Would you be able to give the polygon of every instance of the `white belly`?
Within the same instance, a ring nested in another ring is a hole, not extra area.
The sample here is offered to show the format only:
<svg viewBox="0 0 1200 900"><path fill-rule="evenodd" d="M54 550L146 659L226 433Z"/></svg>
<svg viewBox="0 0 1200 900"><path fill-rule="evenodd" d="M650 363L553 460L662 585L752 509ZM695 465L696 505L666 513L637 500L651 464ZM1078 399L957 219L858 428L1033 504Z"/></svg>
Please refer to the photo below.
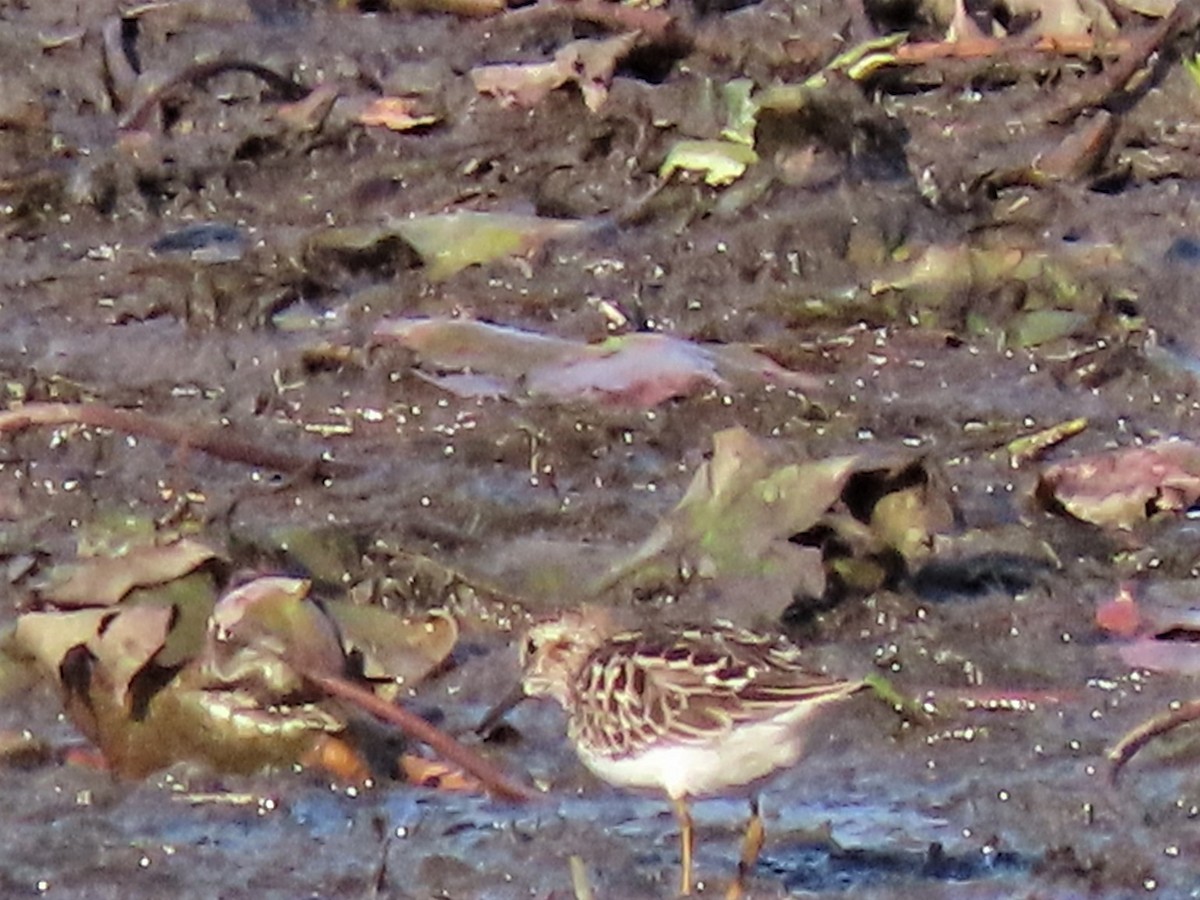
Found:
<svg viewBox="0 0 1200 900"><path fill-rule="evenodd" d="M665 791L671 798L694 797L721 794L758 781L779 769L796 764L803 750L803 738L797 734L796 723L777 720L739 725L723 736L707 743L681 744L662 743L632 756L611 757L589 753L584 747L579 749L581 761L598 777L617 786Z"/></svg>

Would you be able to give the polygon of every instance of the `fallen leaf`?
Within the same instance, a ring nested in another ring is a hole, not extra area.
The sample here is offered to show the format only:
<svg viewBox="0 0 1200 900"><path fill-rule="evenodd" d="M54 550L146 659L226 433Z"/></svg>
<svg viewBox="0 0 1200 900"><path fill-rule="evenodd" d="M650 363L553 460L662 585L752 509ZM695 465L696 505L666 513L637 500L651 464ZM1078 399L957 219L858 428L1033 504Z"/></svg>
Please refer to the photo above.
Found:
<svg viewBox="0 0 1200 900"><path fill-rule="evenodd" d="M566 83L572 75L556 61L538 63L520 64L493 64L472 69L470 75L478 93L497 97L505 107L533 107L552 91Z"/></svg>
<svg viewBox="0 0 1200 900"><path fill-rule="evenodd" d="M1058 504L1073 517L1105 528L1132 529L1156 512L1179 512L1187 509L1200 498L1200 447L1191 441L1169 440L1142 447L1126 448L1047 466L1041 473L1038 490L1039 496Z"/></svg>
<svg viewBox="0 0 1200 900"><path fill-rule="evenodd" d="M358 116L358 121L365 126L382 126L394 131L406 131L436 123L440 118L436 115L420 112L421 102L413 98L397 97L382 97L371 100Z"/></svg>
<svg viewBox="0 0 1200 900"><path fill-rule="evenodd" d="M634 31L604 39L580 39L564 45L549 62L493 64L474 68L470 74L476 90L483 94L497 97L504 106L531 107L537 105L552 91L568 83L574 83L579 87L587 107L594 112L604 104L616 64L630 52L640 37L640 32Z"/></svg>
<svg viewBox="0 0 1200 900"><path fill-rule="evenodd" d="M1062 40L1092 36L1114 36L1119 28L1102 0L1000 0L990 8L975 5L971 12L984 18L984 29L980 29L967 10L966 0L954 0L937 4L940 17L948 26L947 41L972 45L992 39L991 30L1002 34L1012 27L1025 35ZM1127 0L1131 2L1155 3L1160 0Z"/></svg>
<svg viewBox="0 0 1200 900"><path fill-rule="evenodd" d="M93 608L58 612L29 612L18 617L15 627L13 639L16 646L35 660L45 672L57 674L60 666L68 650L76 646L85 645L96 633L102 620L111 613L104 609Z"/></svg>
<svg viewBox="0 0 1200 900"><path fill-rule="evenodd" d="M433 611L423 615L401 617L380 607L355 604L343 601L329 601L322 606L337 625L344 649L361 661L363 677L375 681L386 680L390 685L377 685L376 692L386 697L395 697L401 687L406 688L419 683L446 660L457 643L459 631L455 618L444 611Z"/></svg>
<svg viewBox="0 0 1200 900"><path fill-rule="evenodd" d="M1178 0L1113 0L1120 6L1126 9L1151 18L1162 18L1171 14L1178 4Z"/></svg>
<svg viewBox="0 0 1200 900"><path fill-rule="evenodd" d="M136 547L119 556L90 558L74 563L54 567L50 573L48 583L37 592L41 601L61 607L111 605L118 602L134 587L164 583L180 577L218 556L212 549L198 542L185 539L167 545Z"/></svg>
<svg viewBox="0 0 1200 900"><path fill-rule="evenodd" d="M105 680L117 705L133 714L130 696L131 684L137 674L145 668L164 645L172 620L173 610L170 606L141 605L121 608L108 614L95 635L86 643L97 665L106 672Z"/></svg>
<svg viewBox="0 0 1200 900"><path fill-rule="evenodd" d="M458 792L478 792L481 788L480 783L475 779L467 775L459 768L438 760L432 760L410 754L403 754L400 758L400 765L406 779L412 784L442 790Z"/></svg>
<svg viewBox="0 0 1200 900"><path fill-rule="evenodd" d="M743 78L731 80L722 86L722 94L727 110L727 122L720 135L726 140L752 147L754 145L759 109L757 103L753 97L754 83L752 79Z"/></svg>
<svg viewBox="0 0 1200 900"><path fill-rule="evenodd" d="M631 334L582 348L576 359L556 365L537 367L527 372L525 388L532 395L541 395L560 400L582 399L645 408L656 406L670 398L689 395L702 388L721 386L726 383L718 374L713 356L703 346L658 334Z"/></svg>
<svg viewBox="0 0 1200 900"><path fill-rule="evenodd" d="M583 343L507 326L461 318L430 317L416 318L383 319L376 326L372 335L379 340L393 340L414 351L423 362L438 370L468 370L477 375L483 373L509 381L523 378L530 371L542 366L566 364L578 357Z"/></svg>
<svg viewBox="0 0 1200 900"><path fill-rule="evenodd" d="M741 141L725 140L687 140L678 142L671 147L659 170L660 177L666 179L679 170L695 171L703 174L706 183L715 187L727 186L741 177L749 166L757 162L759 158L755 150Z"/></svg>
<svg viewBox="0 0 1200 900"><path fill-rule="evenodd" d="M1118 32L1116 23L1101 0L1004 0L1004 5L1014 17L1033 17L1037 19L1031 27L1034 34L1050 37L1066 37L1093 34L1112 35Z"/></svg>
<svg viewBox="0 0 1200 900"><path fill-rule="evenodd" d="M598 228L598 221L584 220L561 220L518 214L468 211L456 211L448 213L425 215L391 221L387 227L412 247L421 258L432 281L441 281L470 266L487 263L505 257L526 255L534 252L547 242L579 235Z"/></svg>
<svg viewBox="0 0 1200 900"><path fill-rule="evenodd" d="M275 110L274 117L296 132L304 133L317 131L327 118L339 96L338 87L328 83L323 83L316 86L305 98L289 103L280 104Z"/></svg>
<svg viewBox="0 0 1200 900"><path fill-rule="evenodd" d="M610 338L595 345L467 319L432 318L388 320L378 323L373 336L378 340L394 340L417 353L426 379L464 396L515 396L522 393L564 402L582 400L646 408L708 388L767 382L799 390L816 390L821 384L811 376L786 369L751 348L741 345L700 344L663 334L637 333ZM467 370L447 375L448 369Z"/></svg>
<svg viewBox="0 0 1200 900"><path fill-rule="evenodd" d="M712 458L698 468L683 498L634 552L611 568L589 594L599 594L619 584L655 583L676 576L682 568L707 581L729 579L737 583L757 580L762 611L778 616L790 602L799 584L819 597L824 584L819 551L794 545L788 539L817 525L837 500L856 463L856 457L842 457L777 466L771 462L764 445L743 428L732 428L714 434Z"/></svg>
<svg viewBox="0 0 1200 900"><path fill-rule="evenodd" d="M1009 456L1010 466L1017 468L1029 462L1036 461L1050 449L1070 438L1083 432L1088 427L1088 419L1082 417L1065 421L1020 438L1010 441L1006 447Z"/></svg>
<svg viewBox="0 0 1200 900"><path fill-rule="evenodd" d="M302 690L308 675L342 674L345 668L345 657L334 622L308 597L310 584L307 580L277 576L256 578L234 589L222 597L215 606L209 624L209 644L202 664L216 682L242 685L253 683L263 692L283 696Z"/></svg>

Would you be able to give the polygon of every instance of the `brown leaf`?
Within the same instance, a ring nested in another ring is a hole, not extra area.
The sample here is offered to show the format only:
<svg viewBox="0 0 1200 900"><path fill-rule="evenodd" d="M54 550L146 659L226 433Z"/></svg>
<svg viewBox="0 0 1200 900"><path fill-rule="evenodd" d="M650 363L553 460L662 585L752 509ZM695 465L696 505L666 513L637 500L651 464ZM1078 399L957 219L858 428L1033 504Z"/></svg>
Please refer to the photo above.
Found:
<svg viewBox="0 0 1200 900"><path fill-rule="evenodd" d="M275 118L282 122L290 129L302 133L317 131L325 121L338 98L339 92L337 87L327 82L318 85L303 99L290 103L281 104L275 111Z"/></svg>
<svg viewBox="0 0 1200 900"><path fill-rule="evenodd" d="M703 346L664 335L652 334L633 334L610 339L599 345L579 346L574 361L534 368L527 373L525 386L529 393L561 400L581 399L649 409L673 397L686 396L706 387L718 387L726 384L718 373L712 355Z"/></svg>
<svg viewBox="0 0 1200 900"><path fill-rule="evenodd" d="M532 107L539 103L552 91L569 82L577 84L589 110L596 111L604 104L616 64L630 52L640 37L640 32L633 31L605 39L580 39L564 45L550 62L497 64L478 67L471 70L472 81L480 93L497 97L504 106Z"/></svg>
<svg viewBox="0 0 1200 900"><path fill-rule="evenodd" d="M749 347L741 345L701 344L663 334L637 333L614 337L597 344L587 344L510 327L464 319L432 318L382 321L375 329L375 338L394 340L417 353L420 364L437 372L421 376L465 396L514 396L521 392L565 402L579 400L647 408L673 397L686 396L702 389L727 386L730 381L752 385L767 382L797 389L813 389L820 386L813 377L788 370ZM447 369L467 370L465 374L445 374Z"/></svg>
<svg viewBox="0 0 1200 900"><path fill-rule="evenodd" d="M117 557L97 557L55 567L51 572L49 584L38 592L42 600L61 607L105 606L117 603L134 587L161 584L185 575L217 555L212 549L196 541L184 539L168 545L136 547Z"/></svg>
<svg viewBox="0 0 1200 900"><path fill-rule="evenodd" d="M169 606L147 604L121 608L101 622L100 631L86 644L95 658L95 664L105 672L107 686L111 689L116 704L127 710L131 710L129 697L130 685L134 678L153 658L163 646L172 620L173 609Z"/></svg>
<svg viewBox="0 0 1200 900"><path fill-rule="evenodd" d="M101 622L110 613L107 609L96 608L59 612L29 612L18 617L14 633L14 641L17 647L34 658L47 673L56 678L64 656L73 647L87 644L96 634Z"/></svg>
<svg viewBox="0 0 1200 900"><path fill-rule="evenodd" d="M482 787L479 781L464 773L462 769L441 761L428 759L411 754L403 754L400 758L400 766L408 781L420 786L455 792L480 792Z"/></svg>
<svg viewBox="0 0 1200 900"><path fill-rule="evenodd" d="M441 281L470 266L484 264L504 258L526 256L535 252L548 242L587 233L603 225L600 221L556 219L510 213L457 210L446 213L417 216L393 220L377 232L380 236L397 235L414 249L425 264L430 281Z"/></svg>
<svg viewBox="0 0 1200 900"><path fill-rule="evenodd" d="M1075 518L1106 528L1131 529L1155 512L1186 510L1200 498L1200 446L1187 440L1161 442L1143 447L1126 448L1047 466L1040 476L1039 494L1045 498L1051 498Z"/></svg>
<svg viewBox="0 0 1200 900"><path fill-rule="evenodd" d="M361 655L364 677L373 680L385 679L392 683L392 689L384 694L395 694L397 688L415 686L447 659L458 641L458 626L454 618L446 612L435 611L422 615L402 617L381 607L334 601L324 603L324 609L337 624L346 652Z"/></svg>
<svg viewBox="0 0 1200 900"><path fill-rule="evenodd" d="M706 580L731 579L741 585L739 592L744 593L746 580L757 580L761 588L772 587L771 597L760 600L764 612L778 614L790 603L798 583L819 590L823 585L820 554L791 544L787 538L812 528L830 511L855 467L855 456L780 465L771 462L764 445L743 428L731 428L713 435L713 457L699 467L681 501L658 525L641 546L613 568L593 590L594 594L620 583L654 581L678 571L681 565Z"/></svg>
<svg viewBox="0 0 1200 900"><path fill-rule="evenodd" d="M376 97L356 116L360 123L367 126L382 126L394 131L406 131L436 123L440 117L421 110L421 102L409 97Z"/></svg>
<svg viewBox="0 0 1200 900"><path fill-rule="evenodd" d="M265 694L285 695L302 689L308 676L329 674L341 675L345 667L345 658L335 625L308 596L310 584L307 580L276 576L255 579L232 590L219 600L210 618L208 646L203 664L218 683L254 684Z"/></svg>

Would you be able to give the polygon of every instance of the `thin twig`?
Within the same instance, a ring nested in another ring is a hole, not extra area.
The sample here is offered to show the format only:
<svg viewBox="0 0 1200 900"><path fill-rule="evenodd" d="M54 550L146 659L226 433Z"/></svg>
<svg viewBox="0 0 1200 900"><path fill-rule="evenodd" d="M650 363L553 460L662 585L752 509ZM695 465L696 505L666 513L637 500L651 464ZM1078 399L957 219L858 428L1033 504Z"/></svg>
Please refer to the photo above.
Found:
<svg viewBox="0 0 1200 900"><path fill-rule="evenodd" d="M1161 49L1182 28L1184 21L1184 8L1187 4L1179 3L1172 12L1161 21L1129 39L1130 48L1118 61L1082 84L1073 99L1051 109L1043 119L1055 122L1066 122L1089 110L1104 107L1125 91L1136 73L1147 65L1152 55Z"/></svg>
<svg viewBox="0 0 1200 900"><path fill-rule="evenodd" d="M177 445L181 448L198 450L216 458L291 473L311 471L318 475L344 474L353 471L353 467L314 456L294 454L265 447L231 436L222 429L197 430L152 417L137 411L119 409L96 403L71 404L34 402L13 409L0 412L0 434L36 426L57 426L75 424L102 428L150 438Z"/></svg>
<svg viewBox="0 0 1200 900"><path fill-rule="evenodd" d="M1193 700L1182 704L1177 708L1155 716L1126 733L1106 754L1111 764L1110 781L1115 784L1123 768L1134 756L1152 740L1188 723L1200 720L1200 700Z"/></svg>
<svg viewBox="0 0 1200 900"><path fill-rule="evenodd" d="M142 73L134 90L145 90L145 95L138 99L121 118L120 127L127 130L140 130L145 128L154 112L164 100L173 95L176 89L186 84L202 82L224 72L233 71L247 72L265 82L286 101L295 102L307 96L311 92L309 88L261 64L245 60L225 59L195 63L186 67L160 84L153 84L151 73Z"/></svg>
<svg viewBox="0 0 1200 900"><path fill-rule="evenodd" d="M536 795L532 790L511 780L505 773L481 756L418 716L398 705L385 701L369 690L340 677L331 675L308 674L309 680L332 696L346 700L383 721L396 726L410 736L427 745L445 759L453 763L475 777L497 798L515 801L532 800Z"/></svg>

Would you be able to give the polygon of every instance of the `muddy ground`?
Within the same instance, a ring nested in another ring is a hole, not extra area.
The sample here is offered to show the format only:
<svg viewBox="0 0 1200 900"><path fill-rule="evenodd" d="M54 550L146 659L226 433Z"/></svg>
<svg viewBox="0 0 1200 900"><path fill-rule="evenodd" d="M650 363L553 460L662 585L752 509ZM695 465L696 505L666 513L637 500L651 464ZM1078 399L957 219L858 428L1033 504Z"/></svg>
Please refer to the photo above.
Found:
<svg viewBox="0 0 1200 900"><path fill-rule="evenodd" d="M1200 90L1180 62L1197 52L1197 22L1121 16L1117 49L1070 54L1022 47L885 68L858 81L839 76L810 106L759 117L755 166L725 188L691 174L662 179L658 168L676 140L719 136L726 82L798 83L855 43L893 31L940 42L948 23L917 4L765 1L739 7L670 5L650 19L594 112L570 84L522 109L476 92L469 73L484 63L545 61L568 42L626 31L624 16L566 2L476 19L369 4L196 1L129 6L56 2L0 5L0 364L8 404L92 401L315 460L326 453L346 468L285 471L118 429L71 425L8 432L0 445L0 533L7 567L2 617L11 623L42 568L73 556L87 524L125 515L200 534L246 570L309 570L331 590L353 585L397 608L455 602L468 625L452 666L418 690L415 704L465 731L517 676L506 620L583 601L587 581L640 542L680 499L719 431L739 424L792 459L865 452L916 459L955 511L932 551L951 574L922 580L905 564L874 591L798 599L791 609L744 608L692 578L604 598L637 618L724 617L792 631L833 671L887 674L904 693L982 690L1025 698L1022 710L972 710L944 701L937 719L908 721L866 698L827 718L806 763L772 781L765 798L769 842L751 888L754 897L1180 897L1200 895L1198 744L1179 739L1148 748L1112 787L1104 753L1129 727L1200 691L1191 677L1131 670L1093 620L1124 578L1189 596L1200 556L1192 517L1166 514L1124 533L1076 522L1034 496L1041 460L1013 467L1006 444L1073 417L1088 425L1046 461L1200 432L1200 328L1192 311L1200 265ZM0 895L15 897L572 897L569 857L579 856L598 898L672 896L679 861L674 823L665 804L598 784L573 759L557 709L527 703L492 756L547 791L527 806L391 782L349 790L312 771L230 777L185 765L134 782L52 757L0 770ZM633 330L757 347L816 386L712 383L655 405L459 396L415 372L410 354L371 336L384 316L466 316L588 342ZM454 208L584 220L597 226L436 280L415 252L380 223ZM899 287L929 246L1038 259L1035 274L959 277L928 294ZM699 875L710 894L733 872L743 804L730 798L699 804ZM79 741L49 684L6 698L1 720L58 748ZM378 96L404 96L433 121L402 132L362 122L362 104ZM282 529L329 541L322 566L289 556ZM408 577L413 554L458 573L456 590ZM1048 336L1028 337L1020 321L1039 302L1065 314ZM318 85L330 86L331 107L296 111ZM1035 302L1030 278L1070 288ZM1132 59L1132 81L1111 74Z"/></svg>

